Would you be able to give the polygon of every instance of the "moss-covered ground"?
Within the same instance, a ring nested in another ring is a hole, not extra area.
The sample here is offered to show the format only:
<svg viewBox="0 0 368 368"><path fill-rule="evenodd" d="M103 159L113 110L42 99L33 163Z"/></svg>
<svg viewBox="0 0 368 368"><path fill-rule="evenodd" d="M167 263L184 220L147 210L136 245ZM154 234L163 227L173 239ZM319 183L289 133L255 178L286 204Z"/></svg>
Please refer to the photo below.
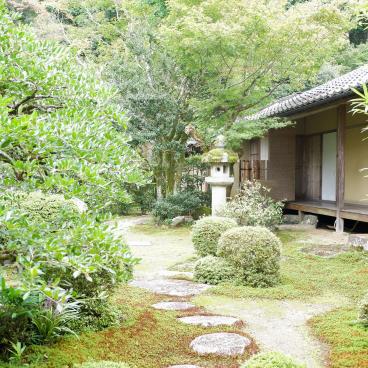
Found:
<svg viewBox="0 0 368 368"><path fill-rule="evenodd" d="M238 367L240 362L246 359L247 355L238 358L200 357L191 351L189 347L190 341L199 335L210 332L226 331L239 333L240 327L224 328L206 328L186 325L175 320L179 316L186 315L186 312L171 312L154 310L150 305L166 298L131 287L123 287L115 301L125 307L127 320L118 328L113 328L99 332L92 332L83 334L78 338L70 337L53 345L33 348L30 358L30 368L62 368L73 367L73 363L79 363L90 360L103 360L120 361L128 363L131 368L153 368L166 367L173 364L197 364L203 367L234 368ZM256 346L252 346L251 352L256 350Z"/></svg>
<svg viewBox="0 0 368 368"><path fill-rule="evenodd" d="M332 368L368 368L368 330L356 323L357 311L356 303L368 289L368 255L362 252L350 251L329 258L325 258L302 252L301 249L319 245L310 241L308 232L288 232L278 233L283 242L283 255L281 267L281 283L276 287L265 289L259 289L230 285L219 285L198 298L198 305L207 305L232 301L240 306L248 299L268 305L274 301L288 301L294 303L329 303L331 311L312 318L308 323L316 337L328 344L330 351L327 365ZM50 368L67 368L76 363L88 360L102 360L125 361L133 368L159 368L174 364L197 364L203 367L238 367L240 359L200 357L190 351L189 346L191 339L203 333L219 331L219 328L203 328L184 325L176 321L176 317L182 313L153 310L151 306L154 302L168 299L131 287L122 287L116 297L116 302L125 307L127 319L121 327L95 333L86 333L78 338L70 337L54 345L34 348L29 356L31 367ZM133 246L134 255L143 259L137 269L137 275L160 273L164 269L187 271L192 270L194 253L190 240L190 228L173 229L156 227L152 225L139 225L130 231L130 239L151 240L152 246ZM221 332L230 328L221 328Z"/></svg>

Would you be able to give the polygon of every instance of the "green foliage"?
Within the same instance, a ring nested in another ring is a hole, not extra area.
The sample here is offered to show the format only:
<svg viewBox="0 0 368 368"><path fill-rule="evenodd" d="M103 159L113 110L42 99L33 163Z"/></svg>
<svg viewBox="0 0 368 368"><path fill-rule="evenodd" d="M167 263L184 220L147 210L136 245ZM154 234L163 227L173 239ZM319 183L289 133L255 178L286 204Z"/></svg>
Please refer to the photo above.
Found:
<svg viewBox="0 0 368 368"><path fill-rule="evenodd" d="M368 294L366 294L360 302L359 305L359 313L358 318L361 323L366 326L368 326Z"/></svg>
<svg viewBox="0 0 368 368"><path fill-rule="evenodd" d="M240 116L251 111L268 102L280 86L287 84L292 88L300 88L308 80L314 77L322 63L347 43L346 31L350 28L351 13L349 7L344 7L338 2L330 2L315 0L297 4L286 9L284 0L274 1L271 7L268 0L192 1L170 0L169 5L170 12L160 28L165 47L170 50L186 75L199 82L198 90L191 102L195 107L203 130L211 130L214 126L227 128Z"/></svg>
<svg viewBox="0 0 368 368"><path fill-rule="evenodd" d="M70 197L74 196L86 201L93 207L108 207L113 200L128 201L128 196L124 186L128 183L142 182L142 176L138 169L139 160L129 146L125 128L124 113L116 103L117 92L99 78L99 71L87 65L78 65L75 55L68 50L52 42L38 41L27 27L14 22L14 17L7 12L4 2L0 2L0 16L2 20L0 27L2 50L0 57L0 88L2 92L0 100L0 160L2 167L8 168L0 173L0 187L14 186L27 191L38 189L46 192L61 193Z"/></svg>
<svg viewBox="0 0 368 368"><path fill-rule="evenodd" d="M123 363L108 361L99 361L97 362L87 362L80 364L78 364L74 365L74 368L129 368L129 366L127 364Z"/></svg>
<svg viewBox="0 0 368 368"><path fill-rule="evenodd" d="M241 368L305 368L305 365L298 364L294 362L292 358L283 354L276 352L270 352L266 353L261 353L255 355L241 366Z"/></svg>
<svg viewBox="0 0 368 368"><path fill-rule="evenodd" d="M26 345L24 345L18 341L16 343L12 343L11 346L12 346L10 350L9 351L11 356L10 357L9 361L12 363L17 364L21 364L24 353L26 349Z"/></svg>
<svg viewBox="0 0 368 368"><path fill-rule="evenodd" d="M235 152L225 149L219 148L215 148L204 154L202 158L203 162L208 163L221 162L225 162L234 163L238 161L238 156Z"/></svg>
<svg viewBox="0 0 368 368"><path fill-rule="evenodd" d="M120 325L124 318L121 308L115 305L107 298L102 297L100 298L94 298L86 299L81 301L81 306L79 315L79 319L72 320L68 325L70 329L77 332L86 330L91 331L98 331L110 327L116 327Z"/></svg>
<svg viewBox="0 0 368 368"><path fill-rule="evenodd" d="M155 217L161 221L173 219L175 217L185 215L190 215L194 217L194 218L198 218L201 213L202 208L208 204L208 194L197 190L188 190L169 196L164 199L157 201L154 207L152 212Z"/></svg>
<svg viewBox="0 0 368 368"><path fill-rule="evenodd" d="M216 285L223 282L232 281L236 281L238 272L236 268L224 259L219 257L215 257L210 255L205 257L198 260L195 265L194 270L194 277L195 281L213 285Z"/></svg>
<svg viewBox="0 0 368 368"><path fill-rule="evenodd" d="M280 129L289 126L293 125L294 123L281 118L268 118L264 119L248 121L240 120L233 124L230 128L226 133L226 141L228 146L235 150L241 150L243 142L255 138L260 138L266 135L267 132L271 129Z"/></svg>
<svg viewBox="0 0 368 368"><path fill-rule="evenodd" d="M243 285L248 285L254 287L268 287L276 285L279 281L281 243L277 236L267 229L260 227L245 226L230 229L221 236L218 242L218 256L222 257L239 269Z"/></svg>
<svg viewBox="0 0 368 368"><path fill-rule="evenodd" d="M239 194L233 198L221 209L216 213L220 216L232 218L236 220L240 225L253 226L264 226L271 229L275 229L275 226L282 223L282 213L283 203L274 201L269 195L270 190L265 187L258 181L249 181L244 183L243 187Z"/></svg>
<svg viewBox="0 0 368 368"><path fill-rule="evenodd" d="M237 226L236 221L228 218L220 217L216 217L208 216L210 217L205 217L199 220L193 225L192 232L192 241L195 249L198 255L202 256L213 255L217 254L218 241L221 235L227 230Z"/></svg>
<svg viewBox="0 0 368 368"><path fill-rule="evenodd" d="M79 211L77 205L71 200L66 200L63 195L47 195L40 192L32 192L28 194L24 192L12 192L8 191L0 195L0 202L5 206L16 208L27 217L28 221L37 223L41 222L45 222L56 229L66 225L70 222L76 222L79 217Z"/></svg>
<svg viewBox="0 0 368 368"><path fill-rule="evenodd" d="M180 187L182 191L187 190L197 190L201 191L207 175L209 166L207 163L202 162L202 155L199 154L189 155L189 156L185 158L182 170L181 177Z"/></svg>

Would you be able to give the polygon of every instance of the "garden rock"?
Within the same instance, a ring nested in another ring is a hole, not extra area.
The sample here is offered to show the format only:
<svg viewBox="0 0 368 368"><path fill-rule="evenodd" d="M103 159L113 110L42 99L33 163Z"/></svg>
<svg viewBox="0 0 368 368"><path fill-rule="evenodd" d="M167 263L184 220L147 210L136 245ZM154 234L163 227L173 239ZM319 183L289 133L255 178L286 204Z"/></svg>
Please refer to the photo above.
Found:
<svg viewBox="0 0 368 368"><path fill-rule="evenodd" d="M185 216L178 216L174 218L171 221L171 226L176 227L184 223L185 223Z"/></svg>
<svg viewBox="0 0 368 368"><path fill-rule="evenodd" d="M76 207L79 213L84 213L88 211L88 207L86 203L78 198L74 197L69 200L76 206Z"/></svg>
<svg viewBox="0 0 368 368"><path fill-rule="evenodd" d="M205 327L211 327L225 325L230 326L241 321L238 319L233 317L223 316L210 316L199 315L195 316L190 316L179 318L178 320L183 323L193 325L199 325Z"/></svg>
<svg viewBox="0 0 368 368"><path fill-rule="evenodd" d="M308 225L312 225L317 226L318 222L318 216L314 215L304 215L302 219L301 224Z"/></svg>
<svg viewBox="0 0 368 368"><path fill-rule="evenodd" d="M197 295L203 292L209 288L209 285L201 284L183 280L177 280L161 279L147 280L141 279L143 280L136 280L131 283L132 286L143 288L158 294L173 296L184 297Z"/></svg>
<svg viewBox="0 0 368 368"><path fill-rule="evenodd" d="M295 215L287 214L288 215L283 215L282 222L284 224L298 224L300 223L300 219L299 215Z"/></svg>
<svg viewBox="0 0 368 368"><path fill-rule="evenodd" d="M243 336L233 333L214 333L200 336L196 338L192 341L190 345L191 349L200 355L204 355L211 354L223 356L235 356L244 354L246 348L250 346L251 340Z"/></svg>
<svg viewBox="0 0 368 368"><path fill-rule="evenodd" d="M354 247L361 248L366 251L368 251L368 234L350 234L348 240L348 244Z"/></svg>
<svg viewBox="0 0 368 368"><path fill-rule="evenodd" d="M189 224L193 222L193 217L191 216L177 216L171 220L171 225L172 227L176 227L180 225L189 223Z"/></svg>
<svg viewBox="0 0 368 368"><path fill-rule="evenodd" d="M160 310L171 310L180 311L187 310L195 308L195 305L191 303L185 302L160 302L162 303L157 303L151 306L154 308Z"/></svg>

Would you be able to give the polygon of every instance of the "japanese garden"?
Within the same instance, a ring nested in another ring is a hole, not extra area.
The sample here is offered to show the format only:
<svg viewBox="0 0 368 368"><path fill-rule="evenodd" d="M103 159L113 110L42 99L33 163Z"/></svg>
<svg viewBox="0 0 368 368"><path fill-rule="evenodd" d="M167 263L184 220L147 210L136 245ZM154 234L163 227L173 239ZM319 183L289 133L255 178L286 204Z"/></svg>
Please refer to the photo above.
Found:
<svg viewBox="0 0 368 368"><path fill-rule="evenodd" d="M0 368L368 368L368 1L361 0L0 0Z"/></svg>

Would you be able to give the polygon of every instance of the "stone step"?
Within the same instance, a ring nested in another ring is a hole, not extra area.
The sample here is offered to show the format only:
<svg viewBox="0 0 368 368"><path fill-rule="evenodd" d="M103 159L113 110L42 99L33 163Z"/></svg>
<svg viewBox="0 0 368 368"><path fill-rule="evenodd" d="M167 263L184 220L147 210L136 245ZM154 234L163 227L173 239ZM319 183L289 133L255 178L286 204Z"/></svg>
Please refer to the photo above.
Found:
<svg viewBox="0 0 368 368"><path fill-rule="evenodd" d="M245 337L238 334L232 333L213 333L200 336L196 338L191 342L190 347L193 351L200 355L205 355L210 354L222 356L236 356L244 354L246 348L251 345L251 340Z"/></svg>
<svg viewBox="0 0 368 368"><path fill-rule="evenodd" d="M179 321L186 324L203 326L204 327L212 327L224 325L230 326L235 324L241 321L238 319L233 317L223 316L212 316L197 315L193 316L189 316L178 318Z"/></svg>
<svg viewBox="0 0 368 368"><path fill-rule="evenodd" d="M207 290L211 286L204 284L196 283L184 280L155 279L150 280L140 279L142 280L136 280L130 283L130 285L148 290L155 293L163 295L176 296L181 297L185 297L197 295Z"/></svg>

